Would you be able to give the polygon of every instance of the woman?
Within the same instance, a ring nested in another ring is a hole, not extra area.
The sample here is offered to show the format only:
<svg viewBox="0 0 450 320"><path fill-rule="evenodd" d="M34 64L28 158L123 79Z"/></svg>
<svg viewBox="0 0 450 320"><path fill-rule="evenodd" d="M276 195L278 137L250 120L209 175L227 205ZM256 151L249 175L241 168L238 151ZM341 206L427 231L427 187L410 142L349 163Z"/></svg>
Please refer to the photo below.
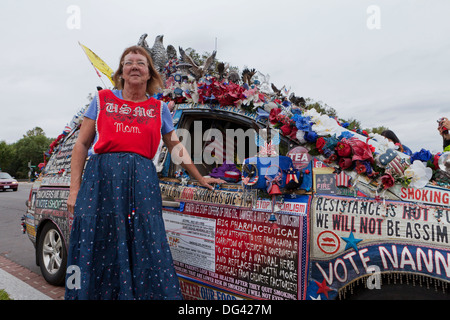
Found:
<svg viewBox="0 0 450 320"><path fill-rule="evenodd" d="M65 299L182 299L179 284L166 238L161 206L161 197L158 178L152 159L156 154L161 138L172 154L182 165L202 186L213 189L210 183L223 183L220 179L205 178L200 175L183 146L176 137L168 106L151 97L162 84L161 77L155 69L150 56L142 47L134 46L125 50L121 57L119 67L114 76L117 90L101 90L86 112L72 156L70 193L67 202L68 208L74 215L69 247L68 266L74 265L79 267L81 275L79 289L66 289ZM93 152L83 173L86 157L94 139Z"/></svg>
<svg viewBox="0 0 450 320"><path fill-rule="evenodd" d="M397 146L399 151L408 155L412 155L412 151L407 147L401 143L399 139L393 131L389 130L386 130L382 132L381 135L385 137L392 142Z"/></svg>

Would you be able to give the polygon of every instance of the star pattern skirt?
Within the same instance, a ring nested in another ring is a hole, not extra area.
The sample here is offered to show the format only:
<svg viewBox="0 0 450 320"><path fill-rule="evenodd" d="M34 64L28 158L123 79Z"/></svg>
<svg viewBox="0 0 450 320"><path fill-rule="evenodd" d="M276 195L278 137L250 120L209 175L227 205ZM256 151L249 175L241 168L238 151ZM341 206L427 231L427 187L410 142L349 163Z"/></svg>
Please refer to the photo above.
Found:
<svg viewBox="0 0 450 320"><path fill-rule="evenodd" d="M134 153L95 154L88 160L76 204L70 238L68 256L68 266L76 266L80 269L79 288L70 289L66 286L65 299L101 300L175 300L182 299L179 283L174 267L169 245L167 241L161 207L161 197L158 177L152 161ZM67 273L67 279L73 274Z"/></svg>

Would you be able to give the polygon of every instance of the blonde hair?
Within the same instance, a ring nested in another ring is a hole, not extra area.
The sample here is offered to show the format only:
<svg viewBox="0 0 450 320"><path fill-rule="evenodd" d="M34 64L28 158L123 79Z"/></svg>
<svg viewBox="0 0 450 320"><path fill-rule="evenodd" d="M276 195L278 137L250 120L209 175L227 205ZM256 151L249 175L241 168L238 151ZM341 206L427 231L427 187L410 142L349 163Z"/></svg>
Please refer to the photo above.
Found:
<svg viewBox="0 0 450 320"><path fill-rule="evenodd" d="M146 57L148 64L150 78L147 83L146 92L147 94L152 95L156 94L159 90L159 88L163 88L164 86L162 78L158 71L155 68L151 57L147 51L143 47L135 45L125 49L120 59L119 67L113 76L113 80L117 89L122 90L124 87L124 79L122 79L123 69L123 63L125 56L131 53L140 54Z"/></svg>

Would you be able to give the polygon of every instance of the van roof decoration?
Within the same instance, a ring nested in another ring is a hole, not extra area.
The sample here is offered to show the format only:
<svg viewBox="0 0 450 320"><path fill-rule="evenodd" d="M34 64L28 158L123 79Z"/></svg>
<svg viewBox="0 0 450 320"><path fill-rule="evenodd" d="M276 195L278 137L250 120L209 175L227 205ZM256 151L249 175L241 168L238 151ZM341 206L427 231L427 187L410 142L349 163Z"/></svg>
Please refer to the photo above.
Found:
<svg viewBox="0 0 450 320"><path fill-rule="evenodd" d="M379 190L387 189L396 184L400 184L404 187L415 187L421 188L428 184L449 188L450 173L439 167L439 160L443 153L433 154L426 149L407 155L397 150L398 147L379 134L370 134L366 131L356 128L351 129L352 125L334 116L319 113L312 105L316 103L298 96L284 85L280 89L270 81L270 76L250 67L245 67L241 77L236 67L231 67L228 63L217 61L216 50L211 54L206 54L202 57L190 48L186 50L179 47L180 56L178 56L174 46L170 45L165 49L163 42L163 35L158 35L151 49L146 42L147 34L143 34L137 43L150 53L156 66L164 76L165 87L156 97L164 102L174 101L177 105L196 104L230 106L240 109L244 112L255 114L255 118L268 118L268 128L278 129L283 136L308 148L309 152L328 165L337 169L366 176L379 185ZM382 157L388 150L392 153L389 160ZM78 125L78 121L72 121L70 126L73 130ZM63 136L62 134L52 145L52 151ZM67 127L63 133L67 135ZM385 186L382 181L389 182Z"/></svg>

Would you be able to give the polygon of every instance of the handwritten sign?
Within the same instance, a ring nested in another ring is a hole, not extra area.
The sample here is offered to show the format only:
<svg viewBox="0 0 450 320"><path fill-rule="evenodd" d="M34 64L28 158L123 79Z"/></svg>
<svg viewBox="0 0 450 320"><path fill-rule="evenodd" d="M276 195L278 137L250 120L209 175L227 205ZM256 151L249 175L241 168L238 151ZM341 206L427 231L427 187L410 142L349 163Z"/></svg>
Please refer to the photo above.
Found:
<svg viewBox="0 0 450 320"><path fill-rule="evenodd" d="M328 288L338 289L354 279L366 274L369 266L375 265L382 271L399 271L423 273L441 277L448 281L450 280L450 272L448 261L448 256L450 249L449 227L450 223L450 208L420 205L413 203L323 195L314 197L311 210L312 223L311 272L312 278L319 283L325 281Z"/></svg>
<svg viewBox="0 0 450 320"><path fill-rule="evenodd" d="M302 255L300 248L303 225L303 217L294 215L277 214L277 228L273 228L273 224L269 222L270 213L228 206L214 206L186 201L183 214L164 210L164 219L169 222L166 227L171 248L174 253L174 264L178 273L201 282L207 285L216 287L244 297L260 299L298 299L299 285L299 255ZM177 242L178 234L191 235L190 241L185 237L182 244ZM190 243L190 247L186 245L186 241Z"/></svg>

